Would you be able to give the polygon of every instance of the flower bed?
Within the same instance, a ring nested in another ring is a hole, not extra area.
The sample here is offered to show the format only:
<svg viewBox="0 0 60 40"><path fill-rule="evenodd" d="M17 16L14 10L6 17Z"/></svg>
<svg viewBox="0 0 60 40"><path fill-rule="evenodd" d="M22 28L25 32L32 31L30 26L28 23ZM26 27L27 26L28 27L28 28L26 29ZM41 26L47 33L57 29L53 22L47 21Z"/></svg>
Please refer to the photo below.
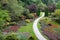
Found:
<svg viewBox="0 0 60 40"><path fill-rule="evenodd" d="M59 33L60 33L60 25L59 25L53 22L51 19L48 18L47 20L46 19L44 19L40 21L41 22L41 25L42 27L41 28L42 29L42 33L47 36L50 40L59 40L60 39L60 34ZM48 20L48 21L47 21ZM58 35L59 35L59 36Z"/></svg>

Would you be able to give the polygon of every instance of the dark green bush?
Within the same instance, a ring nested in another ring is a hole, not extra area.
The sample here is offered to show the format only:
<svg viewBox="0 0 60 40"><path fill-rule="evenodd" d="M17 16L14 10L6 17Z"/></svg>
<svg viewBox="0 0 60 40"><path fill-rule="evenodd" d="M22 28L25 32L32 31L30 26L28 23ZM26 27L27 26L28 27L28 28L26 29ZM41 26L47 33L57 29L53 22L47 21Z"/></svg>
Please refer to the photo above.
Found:
<svg viewBox="0 0 60 40"><path fill-rule="evenodd" d="M48 16L48 8L45 8L45 16Z"/></svg>

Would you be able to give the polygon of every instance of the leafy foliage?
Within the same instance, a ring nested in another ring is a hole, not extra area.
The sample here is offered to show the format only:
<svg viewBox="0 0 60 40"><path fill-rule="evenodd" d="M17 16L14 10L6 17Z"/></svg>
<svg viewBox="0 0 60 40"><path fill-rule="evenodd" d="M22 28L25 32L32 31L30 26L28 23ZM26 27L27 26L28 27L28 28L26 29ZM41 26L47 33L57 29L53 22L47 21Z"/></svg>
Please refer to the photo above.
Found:
<svg viewBox="0 0 60 40"><path fill-rule="evenodd" d="M0 30L0 40L4 40L2 32Z"/></svg>
<svg viewBox="0 0 60 40"><path fill-rule="evenodd" d="M26 36L22 34L18 33L12 33L8 34L7 37L6 35L4 40L27 40Z"/></svg>
<svg viewBox="0 0 60 40"><path fill-rule="evenodd" d="M2 27L6 22L11 20L11 19L7 10L0 10L0 29L4 28Z"/></svg>
<svg viewBox="0 0 60 40"><path fill-rule="evenodd" d="M30 2L32 1L30 0L20 0L25 3L27 4L32 4Z"/></svg>
<svg viewBox="0 0 60 40"><path fill-rule="evenodd" d="M48 8L45 8L45 16L48 16Z"/></svg>
<svg viewBox="0 0 60 40"><path fill-rule="evenodd" d="M55 16L58 18L60 18L60 9L56 9L58 10L55 10Z"/></svg>
<svg viewBox="0 0 60 40"><path fill-rule="evenodd" d="M34 15L32 14L28 14L28 18L30 19L33 19L34 17Z"/></svg>
<svg viewBox="0 0 60 40"><path fill-rule="evenodd" d="M16 0L11 0L13 1L9 0L7 2L7 8L6 8L10 13L10 17L11 15L12 20L16 20L17 19L18 21L19 17L19 15L20 17L23 12L24 12L25 8L24 9L23 5L18 4L21 3Z"/></svg>

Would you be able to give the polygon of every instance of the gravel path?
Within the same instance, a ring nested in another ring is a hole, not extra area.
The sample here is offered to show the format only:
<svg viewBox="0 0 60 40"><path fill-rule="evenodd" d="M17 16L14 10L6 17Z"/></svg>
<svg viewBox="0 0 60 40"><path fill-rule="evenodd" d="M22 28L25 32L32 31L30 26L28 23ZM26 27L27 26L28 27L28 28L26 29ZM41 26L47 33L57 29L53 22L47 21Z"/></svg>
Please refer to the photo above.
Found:
<svg viewBox="0 0 60 40"><path fill-rule="evenodd" d="M36 19L33 24L33 29L36 36L39 40L48 40L45 38L44 37L39 31L37 25L40 19L42 19L44 17L45 13L42 13L42 16Z"/></svg>

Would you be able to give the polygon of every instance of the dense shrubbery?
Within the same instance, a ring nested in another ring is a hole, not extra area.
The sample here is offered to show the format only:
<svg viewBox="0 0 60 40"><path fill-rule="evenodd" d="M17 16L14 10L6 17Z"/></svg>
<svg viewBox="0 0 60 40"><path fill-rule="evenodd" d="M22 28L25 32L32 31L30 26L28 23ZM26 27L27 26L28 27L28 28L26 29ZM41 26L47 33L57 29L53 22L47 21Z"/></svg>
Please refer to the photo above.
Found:
<svg viewBox="0 0 60 40"><path fill-rule="evenodd" d="M6 10L1 10L0 8L0 30L4 28L3 26L4 26L6 22L11 20L10 15L9 17L9 12Z"/></svg>
<svg viewBox="0 0 60 40"><path fill-rule="evenodd" d="M32 14L28 14L28 18L30 19L33 19L34 17L34 15Z"/></svg>
<svg viewBox="0 0 60 40"><path fill-rule="evenodd" d="M48 16L48 8L45 8L45 16Z"/></svg>
<svg viewBox="0 0 60 40"><path fill-rule="evenodd" d="M56 9L58 10L55 10L55 14L54 15L56 19L57 22L60 23L60 9Z"/></svg>
<svg viewBox="0 0 60 40"><path fill-rule="evenodd" d="M25 8L20 5L19 6L17 0L16 1L11 1L9 0L8 2L9 2L8 5L10 7L8 8L11 13L10 13L10 16L11 16L12 20L16 20L16 19L19 20L19 18L18 17L21 16L22 13L24 12ZM9 8L11 8L9 9ZM10 10L10 9L12 9ZM12 5L11 5L12 4Z"/></svg>
<svg viewBox="0 0 60 40"><path fill-rule="evenodd" d="M56 9L58 10L55 10L55 16L59 18L60 18L60 9Z"/></svg>
<svg viewBox="0 0 60 40"><path fill-rule="evenodd" d="M3 35L0 29L0 40L4 40Z"/></svg>
<svg viewBox="0 0 60 40"><path fill-rule="evenodd" d="M35 38L30 35L25 35L25 33L13 33L15 32L8 33L4 35L4 34L0 32L0 40L35 40L33 39Z"/></svg>
<svg viewBox="0 0 60 40"><path fill-rule="evenodd" d="M31 0L20 0L26 4L31 4Z"/></svg>
<svg viewBox="0 0 60 40"><path fill-rule="evenodd" d="M2 7L1 7L2 9L7 9L10 12L10 16L11 16L12 20L16 20L16 19L18 20L19 18L18 17L21 16L24 11L25 11L25 8L23 6L25 5L22 2L19 1L19 2L17 0L12 0L12 1L11 0L4 0L1 2L2 4L1 4ZM5 5L5 6L2 6L2 5ZM6 4L6 5L5 5ZM21 5L20 4L21 4ZM23 5L22 4L23 4ZM6 7L5 7L6 6Z"/></svg>
<svg viewBox="0 0 60 40"><path fill-rule="evenodd" d="M8 33L10 34L5 35L4 40L27 40L27 38L24 34L18 33Z"/></svg>
<svg viewBox="0 0 60 40"><path fill-rule="evenodd" d="M48 16L50 12L50 16L56 9L56 5L55 4L51 4L45 7L45 16Z"/></svg>

